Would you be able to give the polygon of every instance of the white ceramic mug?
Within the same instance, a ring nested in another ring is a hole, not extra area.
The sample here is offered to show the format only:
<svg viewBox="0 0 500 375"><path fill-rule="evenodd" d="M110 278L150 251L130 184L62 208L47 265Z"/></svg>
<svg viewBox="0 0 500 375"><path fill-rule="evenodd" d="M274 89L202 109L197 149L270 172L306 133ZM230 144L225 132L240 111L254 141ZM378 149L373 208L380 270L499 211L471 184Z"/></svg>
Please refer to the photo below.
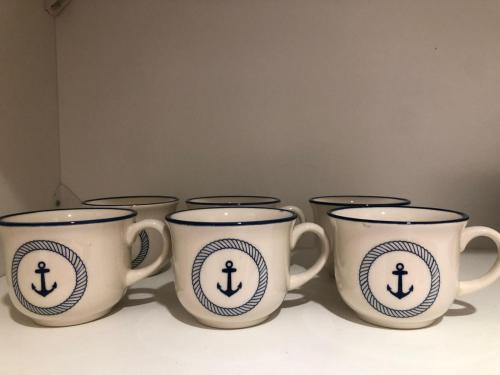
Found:
<svg viewBox="0 0 500 375"><path fill-rule="evenodd" d="M444 315L456 297L477 291L493 283L500 275L500 234L491 228L483 227L466 227L468 215L450 210L420 207L369 207L367 208L341 208L330 211L331 224L335 226L336 239L335 264L335 275L339 292L343 299L362 319L374 324L386 327L408 329L428 326ZM483 236L492 239L496 244L499 255L494 266L483 277L470 281L459 281L459 266L460 254L471 240Z"/></svg>
<svg viewBox="0 0 500 375"><path fill-rule="evenodd" d="M191 198L186 200L186 205L188 209L193 209L213 207L229 207L233 206L242 207L260 207L279 208L295 212L298 216L299 222L306 222L303 210L296 206L290 205L276 207L282 201L278 198L266 196L236 195L227 195L225 196L208 196Z"/></svg>
<svg viewBox="0 0 500 375"><path fill-rule="evenodd" d="M162 221L149 219L134 223L136 212L131 210L96 208L56 210L22 213L0 217L0 239L6 266L6 276L10 298L16 309L39 324L49 326L63 326L79 324L96 319L108 313L113 306L122 298L128 286L150 275L158 269L167 255L168 239L164 236L166 224ZM157 259L147 267L130 270L131 253L130 248L139 233L146 228L156 229L163 238L163 248Z"/></svg>
<svg viewBox="0 0 500 375"><path fill-rule="evenodd" d="M334 250L335 246L334 241L335 236L333 226L330 225L330 220L327 212L335 208L346 207L356 207L360 206L367 207L380 207L393 206L408 205L412 202L403 198L380 196L356 195L330 195L328 196L321 196L310 198L309 201L313 212L314 222L321 226L324 229L329 241L330 247L330 255L327 261L326 268L330 276L334 278Z"/></svg>
<svg viewBox="0 0 500 375"><path fill-rule="evenodd" d="M118 197L110 197L93 199L82 202L84 206L99 207L120 208L131 209L137 212L137 220L150 219L155 219L163 221L167 215L176 211L178 200L176 197L168 196L122 196ZM153 230L144 230L140 232L137 240L132 247L132 260L131 264L133 269L150 265L158 256L162 249L162 236ZM166 266L166 262L162 266Z"/></svg>
<svg viewBox="0 0 500 375"><path fill-rule="evenodd" d="M272 208L256 208L228 207L199 209L175 212L167 217L173 244L172 262L174 271L177 296L186 310L202 323L209 326L220 328L240 328L255 325L265 320L280 306L288 291L299 287L316 275L324 265L328 254L327 240L323 229L318 225L311 223L294 224L297 215L290 211ZM312 267L302 273L291 275L289 271L290 259L290 251L295 245L300 236L306 232L312 232L321 239L321 254Z"/></svg>

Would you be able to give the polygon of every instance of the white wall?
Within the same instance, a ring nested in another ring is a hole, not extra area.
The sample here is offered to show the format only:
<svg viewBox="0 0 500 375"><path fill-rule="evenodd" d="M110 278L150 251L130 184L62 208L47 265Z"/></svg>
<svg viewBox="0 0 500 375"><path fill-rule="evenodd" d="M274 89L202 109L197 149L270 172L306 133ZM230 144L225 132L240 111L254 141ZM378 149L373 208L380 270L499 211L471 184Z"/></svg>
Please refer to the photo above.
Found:
<svg viewBox="0 0 500 375"><path fill-rule="evenodd" d="M56 61L54 19L44 11L42 0L0 0L0 214L15 211L53 207L53 194L59 182L59 152Z"/></svg>
<svg viewBox="0 0 500 375"><path fill-rule="evenodd" d="M426 0L422 1L294 1L288 0L262 1L150 1L74 0L56 21L59 77L62 166L62 180L84 198L103 195L131 193L165 193L184 197L202 194L251 193L276 195L288 202L306 206L306 198L320 194L388 194L411 198L416 204L435 205L468 211L474 222L500 228L500 8L497 1Z"/></svg>

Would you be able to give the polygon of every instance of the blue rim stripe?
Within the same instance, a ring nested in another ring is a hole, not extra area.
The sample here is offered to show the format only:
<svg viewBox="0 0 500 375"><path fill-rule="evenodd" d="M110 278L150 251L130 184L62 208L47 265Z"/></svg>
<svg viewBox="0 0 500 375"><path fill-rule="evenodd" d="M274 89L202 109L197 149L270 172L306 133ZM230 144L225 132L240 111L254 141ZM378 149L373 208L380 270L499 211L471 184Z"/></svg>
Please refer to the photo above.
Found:
<svg viewBox="0 0 500 375"><path fill-rule="evenodd" d="M381 207L400 206L407 205L411 204L411 201L405 198L387 196L357 195L329 195L325 196L319 196L310 198L309 202L313 204L324 205L338 206L349 207ZM390 199L397 200L400 202L388 203L357 203L327 202L319 201L317 200L323 198L367 198L386 199Z"/></svg>
<svg viewBox="0 0 500 375"><path fill-rule="evenodd" d="M268 196L246 195L222 195L220 196L206 196L196 197L190 198L185 201L187 203L200 205L217 206L253 206L269 204L276 204L282 202L279 198ZM195 202L195 200L204 199L212 199L214 198L257 198L266 199L269 201L257 202L218 202L220 203L212 202Z"/></svg>
<svg viewBox="0 0 500 375"><path fill-rule="evenodd" d="M434 211L447 212L456 214L461 216L455 219L444 220L430 221L400 221L382 220L364 219L342 216L337 213L337 211L358 209L363 208L373 208L371 207L361 207L342 207L333 209L327 212L330 217L341 220L368 223L387 224L410 225L424 225L435 224L454 223L467 221L470 217L466 214L458 211L446 209L432 207L412 206L392 206L392 208L399 209L421 209Z"/></svg>
<svg viewBox="0 0 500 375"><path fill-rule="evenodd" d="M11 214L0 217L0 226L13 227L42 227L46 226L48 227L87 224L103 223L108 222L124 220L135 217L138 213L136 211L128 209L114 208L72 208L68 209L60 209L42 210L23 212ZM92 210L105 210L122 211L129 213L122 216L108 217L100 219L67 221L53 222L15 222L3 221L6 219L18 216L21 216L36 213L60 211Z"/></svg>
<svg viewBox="0 0 500 375"><path fill-rule="evenodd" d="M177 224L195 226L211 226L215 227L236 226L240 226L261 225L279 223L288 222L297 219L297 214L289 210L274 208L254 207L237 207L233 206L231 207L213 207L178 211L168 215L165 218L167 222ZM223 222L196 221L177 219L173 218L174 215L187 211L192 212L197 211L229 209L229 210L240 209L246 209L248 208L263 210L283 211L289 214L289 216L282 218L266 220Z"/></svg>
<svg viewBox="0 0 500 375"><path fill-rule="evenodd" d="M173 196L151 195L131 195L129 196L122 196L106 197L89 199L82 202L83 205L103 207L104 206L108 207L135 206L142 206L162 204L178 202L179 200L178 198ZM121 199L130 199L139 198L154 198L163 199L164 201L155 202L151 203L127 204L109 204L91 203L93 202L102 200Z"/></svg>

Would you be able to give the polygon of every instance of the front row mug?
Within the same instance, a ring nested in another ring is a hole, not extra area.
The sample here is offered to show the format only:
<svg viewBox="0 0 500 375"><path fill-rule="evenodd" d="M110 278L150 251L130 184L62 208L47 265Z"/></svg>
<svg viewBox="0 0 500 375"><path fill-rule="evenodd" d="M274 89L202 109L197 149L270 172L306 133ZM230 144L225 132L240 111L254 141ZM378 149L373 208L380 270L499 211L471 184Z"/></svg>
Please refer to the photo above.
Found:
<svg viewBox="0 0 500 375"><path fill-rule="evenodd" d="M490 285L500 276L500 234L491 228L483 227L466 227L468 216L459 212L442 209L419 207L371 207L334 209L328 213L336 232L335 271L336 281L340 295L347 304L364 320L377 325L393 328L410 329L428 326L443 316L457 297L477 291ZM495 242L499 253L496 262L486 275L472 281L459 281L459 266L460 254L471 240L480 236L488 237Z"/></svg>
<svg viewBox="0 0 500 375"><path fill-rule="evenodd" d="M85 208L81 209L53 210L33 212L10 215L0 218L0 245L3 251L10 299L17 310L41 325L52 326L65 326L79 324L96 319L108 313L113 306L122 298L128 286L154 273L161 265L167 254L168 239L165 235L165 223L159 220L149 219L134 223L136 212L128 209ZM158 231L163 239L162 252L149 266L131 270L131 247L140 231L151 228Z"/></svg>
<svg viewBox="0 0 500 375"><path fill-rule="evenodd" d="M210 208L181 211L168 215L167 220L172 240L172 260L177 296L186 310L202 323L209 326L220 328L241 328L255 325L265 320L280 306L288 291L299 287L315 276L325 264L328 254L328 243L323 229L318 225L311 223L294 224L297 215L293 212L274 208L258 208L229 207L225 208ZM300 236L306 232L312 232L321 239L321 254L314 264L307 270L299 274L290 275L290 251L295 245Z"/></svg>

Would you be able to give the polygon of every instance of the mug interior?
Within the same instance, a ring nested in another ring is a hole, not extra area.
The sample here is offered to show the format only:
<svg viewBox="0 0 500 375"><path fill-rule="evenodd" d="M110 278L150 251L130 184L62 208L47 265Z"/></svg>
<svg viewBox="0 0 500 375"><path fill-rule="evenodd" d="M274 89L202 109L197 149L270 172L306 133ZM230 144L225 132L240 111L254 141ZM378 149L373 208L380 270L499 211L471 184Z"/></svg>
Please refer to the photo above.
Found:
<svg viewBox="0 0 500 375"><path fill-rule="evenodd" d="M171 203L179 200L175 197L167 196L123 196L121 197L117 197L99 198L95 199L87 200L83 202L84 205L93 206L126 206L149 205Z"/></svg>
<svg viewBox="0 0 500 375"><path fill-rule="evenodd" d="M377 196L370 196L354 195L350 196L346 195L342 195L338 196L323 196L311 198L309 202L316 204L328 205L341 206L391 206L406 205L411 204L409 200L402 198L395 197Z"/></svg>
<svg viewBox="0 0 500 375"><path fill-rule="evenodd" d="M101 208L83 208L81 209L68 209L40 211L21 213L5 216L0 218L0 225L5 226L49 226L62 225L85 224L105 222L128 219L137 215L136 211L125 209Z"/></svg>
<svg viewBox="0 0 500 375"><path fill-rule="evenodd" d="M221 208L208 208L180 211L174 213L167 216L166 220L171 223L191 225L214 226L245 225L250 225L267 224L291 221L296 219L297 215L293 212L287 210L271 208L245 207L223 207Z"/></svg>
<svg viewBox="0 0 500 375"><path fill-rule="evenodd" d="M279 198L264 196L247 196L243 195L237 196L229 195L227 196L211 196L191 198L185 201L188 203L202 205L214 205L218 206L225 205L231 206L246 205L252 205L275 204L280 202Z"/></svg>
<svg viewBox="0 0 500 375"><path fill-rule="evenodd" d="M334 209L328 212L328 215L337 219L356 221L377 223L400 224L431 224L444 223L459 222L468 220L468 215L457 211L436 208L422 207L401 207L370 207L342 208Z"/></svg>

